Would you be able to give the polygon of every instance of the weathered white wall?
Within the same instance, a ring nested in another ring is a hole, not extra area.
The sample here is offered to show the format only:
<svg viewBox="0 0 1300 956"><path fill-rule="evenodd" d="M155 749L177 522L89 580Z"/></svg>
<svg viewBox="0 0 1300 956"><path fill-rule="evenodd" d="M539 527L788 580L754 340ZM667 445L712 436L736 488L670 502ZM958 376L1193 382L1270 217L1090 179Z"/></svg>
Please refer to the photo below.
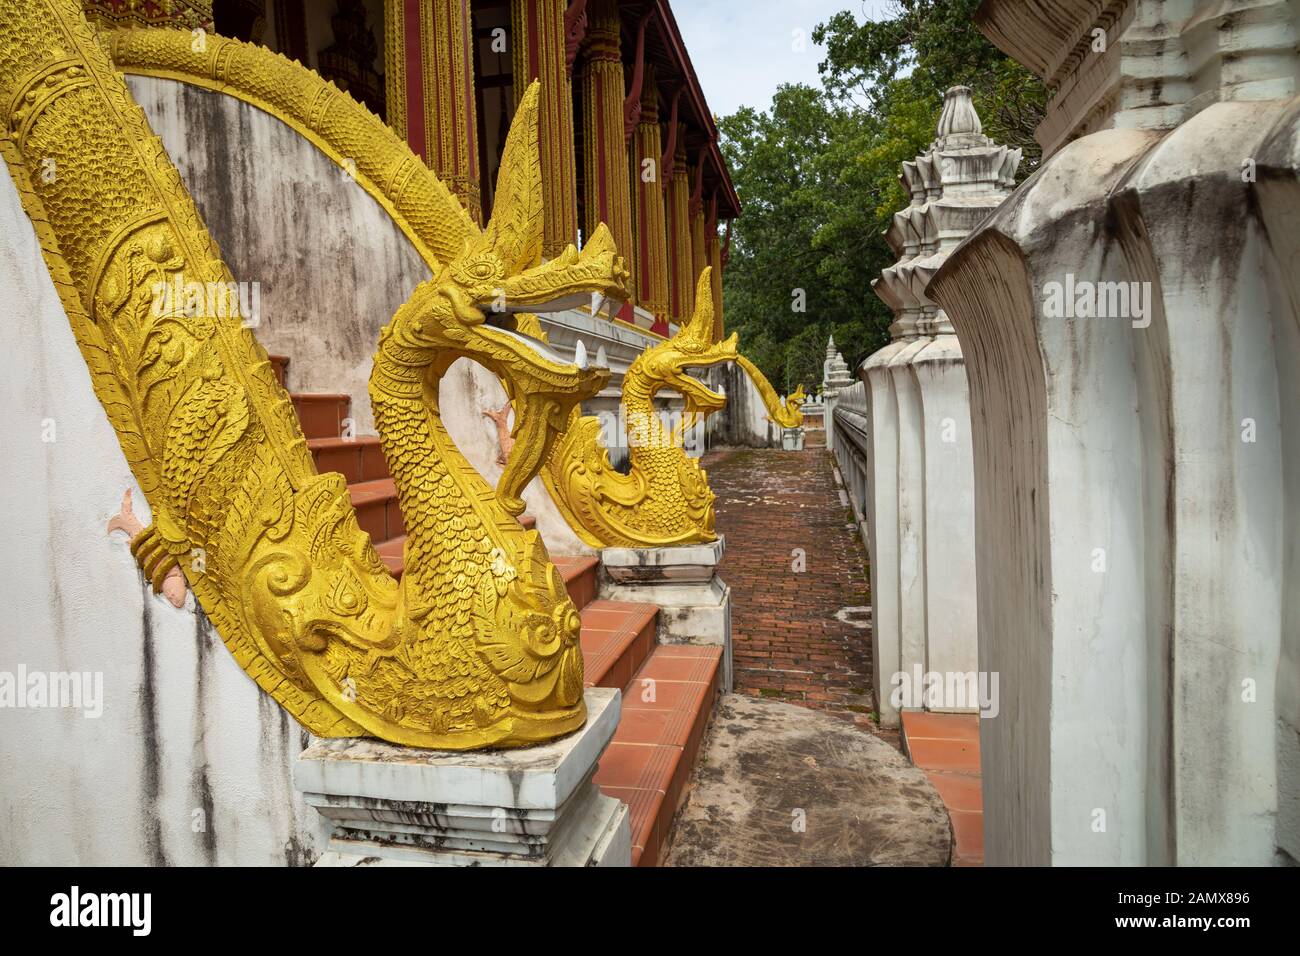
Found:
<svg viewBox="0 0 1300 956"><path fill-rule="evenodd" d="M835 433L833 452L851 503L858 531L865 548L870 549L868 510L871 506L870 460L872 447L870 421L871 409L866 393L865 382L859 381L836 393L831 426Z"/></svg>
<svg viewBox="0 0 1300 956"><path fill-rule="evenodd" d="M897 400L888 372L890 360L907 346L904 341L893 341L867 358L858 371L866 387L868 443L866 459L867 480L866 513L872 606L872 639L875 691L881 723L887 726L896 726L900 717L890 698L890 676L900 671L901 664L899 635L901 631L900 596L900 534L898 498L899 464L899 417ZM835 416L828 403L828 440Z"/></svg>
<svg viewBox="0 0 1300 956"><path fill-rule="evenodd" d="M124 489L134 488L135 512L146 523L148 511L90 383L87 371L7 170L0 170L0 324L7 344L0 362L0 402L9 411L9 449L0 459L1 517L9 542L0 555L6 610L0 622L0 670L103 672L103 714L97 719L61 709L0 709L0 861L9 864L277 864L310 862L326 835L319 816L299 802L290 781L291 760L304 745L306 734L239 669L209 624L192 606L179 610L149 592L120 532L109 537L105 524L118 512ZM55 441L42 441L49 419Z"/></svg>
<svg viewBox="0 0 1300 956"><path fill-rule="evenodd" d="M925 664L928 671L944 674L965 674L977 671L976 588L974 525L974 480L968 388L960 347L954 334L937 335L921 348L908 365L921 404L922 486L926 492L922 506L924 528L935 538L924 548ZM939 709L972 710L975 702L947 702Z"/></svg>
<svg viewBox="0 0 1300 956"><path fill-rule="evenodd" d="M1052 92L1036 136L1048 157L1077 136L1112 128L1172 128L1215 101L1282 100L1300 93L1297 47L1300 33L1294 0L1069 0L985 0L976 15L976 25L996 44L1041 77ZM1096 49L1093 28L1105 32L1104 50Z"/></svg>
<svg viewBox="0 0 1300 956"><path fill-rule="evenodd" d="M987 0L975 19L990 39L1043 78L1053 95L1037 135L1050 159L951 259L928 288L953 319L968 362L974 427L980 666L1002 671L1002 713L982 724L986 860L998 863L1262 864L1296 858L1300 842L1300 665L1295 532L1300 529L1300 426L1296 415L1300 353L1300 132L1300 9L1287 0L1123 0L1103 10L1090 0ZM1081 316L1048 308L1051 283L1134 283L1150 308ZM1097 26L1106 32L1107 52L1089 56L1086 39Z"/></svg>
<svg viewBox="0 0 1300 956"><path fill-rule="evenodd" d="M425 263L385 210L340 167L286 124L235 98L171 80L130 75L128 85L183 176L236 279L261 285L261 317L254 333L270 353L290 356L289 381L292 391L350 393L357 434L374 434L367 387L378 332L417 284L431 276Z"/></svg>
<svg viewBox="0 0 1300 956"><path fill-rule="evenodd" d="M1283 492L1287 505L1283 524L1281 649L1277 678L1277 728L1278 780L1277 845L1294 861L1300 861L1300 586L1296 586L1300 565L1300 416L1289 413L1300 393L1300 365L1282 359L1276 362L1281 420L1281 453L1283 464ZM1300 205L1300 125L1281 123L1263 141L1259 149L1260 176L1256 186L1259 213L1264 222L1279 271L1273 278L1286 289L1292 317L1300 312L1300 228L1295 217ZM1281 356L1300 356L1300 323L1286 320L1286 307L1275 311L1282 319L1272 325L1274 347Z"/></svg>
<svg viewBox="0 0 1300 956"><path fill-rule="evenodd" d="M711 388L724 390L727 397L726 407L707 420L708 443L712 446L769 448L780 448L783 429L771 420L756 386L739 365L729 363L712 368L707 377Z"/></svg>
<svg viewBox="0 0 1300 956"><path fill-rule="evenodd" d="M867 512L873 582L873 645L876 651L875 690L882 722L897 724L899 707L972 712L983 703L964 690L976 686L977 656L974 488L968 390L961 345L941 308L925 294L926 283L961 239L1010 193L1021 151L998 145L985 137L968 88L955 87L946 92L935 139L927 151L903 165L902 181L911 195L910 205L895 214L886 238L900 258L872 286L896 316L890 330L894 340L862 363L869 430ZM962 687L962 696L939 693L891 701L900 674L909 689L917 670L939 678L936 690Z"/></svg>

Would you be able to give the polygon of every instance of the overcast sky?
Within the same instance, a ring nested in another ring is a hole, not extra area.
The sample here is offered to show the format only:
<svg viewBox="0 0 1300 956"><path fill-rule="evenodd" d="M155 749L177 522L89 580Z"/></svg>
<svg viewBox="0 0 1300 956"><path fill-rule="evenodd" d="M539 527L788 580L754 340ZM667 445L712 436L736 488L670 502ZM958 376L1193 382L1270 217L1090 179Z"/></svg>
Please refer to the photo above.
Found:
<svg viewBox="0 0 1300 956"><path fill-rule="evenodd" d="M780 83L820 84L817 64L824 59L824 49L814 46L811 39L813 28L841 10L850 10L859 21L879 18L894 6L893 0L679 0L671 5L711 112L721 117L735 112L742 104L765 110ZM796 31L802 31L803 52L796 49Z"/></svg>

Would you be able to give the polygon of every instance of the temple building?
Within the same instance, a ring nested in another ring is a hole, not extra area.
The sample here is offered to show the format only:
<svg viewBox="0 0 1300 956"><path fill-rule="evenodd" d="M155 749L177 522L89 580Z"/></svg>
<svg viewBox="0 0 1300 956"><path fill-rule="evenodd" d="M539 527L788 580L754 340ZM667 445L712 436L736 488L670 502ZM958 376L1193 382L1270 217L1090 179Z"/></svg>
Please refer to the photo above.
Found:
<svg viewBox="0 0 1300 956"><path fill-rule="evenodd" d="M552 258L605 222L633 274L632 297L615 318L663 336L691 315L697 277L706 265L712 266L715 320L722 329L721 283L728 249L719 229L741 212L718 142L718 133L668 1L624 2L614 0L448 0L173 0L84 0L90 19L115 27L148 26L214 30L218 35L264 45L318 72L383 118L460 198L477 223L490 212L506 133L523 90L534 80L542 81L541 147L547 224L543 255Z"/></svg>

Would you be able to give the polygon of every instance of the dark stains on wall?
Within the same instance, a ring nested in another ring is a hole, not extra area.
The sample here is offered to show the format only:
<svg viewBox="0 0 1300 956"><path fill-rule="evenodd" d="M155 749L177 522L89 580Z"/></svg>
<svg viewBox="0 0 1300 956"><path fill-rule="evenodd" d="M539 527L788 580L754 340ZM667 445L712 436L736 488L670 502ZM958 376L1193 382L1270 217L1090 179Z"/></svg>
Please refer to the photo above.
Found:
<svg viewBox="0 0 1300 956"><path fill-rule="evenodd" d="M142 781L145 800L140 804L148 858L152 866L167 866L168 862L164 848L159 805L161 782L159 767L161 755L156 687L154 636L150 613L152 592L141 573L140 583L143 601L141 622L142 656L142 678L139 693L144 755L142 770Z"/></svg>
<svg viewBox="0 0 1300 956"><path fill-rule="evenodd" d="M216 818L206 742L206 715L209 711L206 689L209 682L212 651L219 642L214 628L196 600L195 609L195 633L197 660L195 675L195 717L191 790L196 810L201 811L202 828L196 833L206 865L215 865L217 861Z"/></svg>
<svg viewBox="0 0 1300 956"><path fill-rule="evenodd" d="M742 447L761 448L772 447L773 443L766 435L757 433L749 423L766 419L766 411L749 385L746 374L740 367L733 363L712 368L708 377L711 387L716 390L720 384L725 389L727 406L723 412L711 416L708 421L708 438L710 447Z"/></svg>

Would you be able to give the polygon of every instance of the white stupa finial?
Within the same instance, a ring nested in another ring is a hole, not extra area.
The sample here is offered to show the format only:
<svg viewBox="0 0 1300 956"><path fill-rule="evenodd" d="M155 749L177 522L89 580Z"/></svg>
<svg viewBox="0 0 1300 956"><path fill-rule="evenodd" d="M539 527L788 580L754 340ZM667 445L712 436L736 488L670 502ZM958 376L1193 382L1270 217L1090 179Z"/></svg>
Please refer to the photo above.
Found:
<svg viewBox="0 0 1300 956"><path fill-rule="evenodd" d="M982 135L982 123L973 104L971 88L964 86L953 86L945 94L941 114L937 127L937 135L940 140L957 135Z"/></svg>

